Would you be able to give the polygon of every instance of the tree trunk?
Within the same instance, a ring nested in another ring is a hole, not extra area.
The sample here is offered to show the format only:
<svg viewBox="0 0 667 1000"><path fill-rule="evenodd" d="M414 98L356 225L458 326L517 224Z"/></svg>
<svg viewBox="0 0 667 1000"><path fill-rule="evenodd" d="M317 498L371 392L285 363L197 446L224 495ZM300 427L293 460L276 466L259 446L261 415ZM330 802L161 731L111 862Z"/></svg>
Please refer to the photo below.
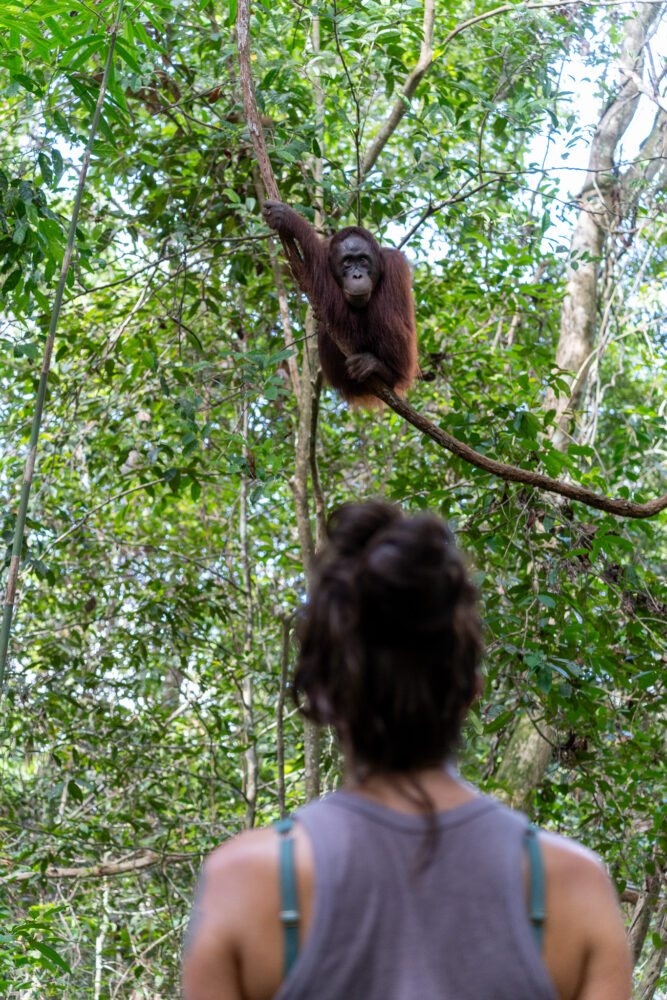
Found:
<svg viewBox="0 0 667 1000"><path fill-rule="evenodd" d="M529 797L542 780L552 756L552 742L555 738L555 732L549 727L541 728L542 732L538 732L528 715L522 715L516 725L495 776L501 788L495 792L497 797L513 808L526 809L529 803Z"/></svg>
<svg viewBox="0 0 667 1000"><path fill-rule="evenodd" d="M580 210L571 242L564 300L561 315L560 336L555 360L558 367L571 373L569 397L558 397L550 389L545 407L556 411L554 441L556 447L564 448L567 442L570 421L582 400L586 384L586 377L594 351L599 263L608 234L615 228L627 207L621 205L621 188L615 172L614 154L636 111L640 92L637 83L641 78L644 63L643 50L649 30L660 14L661 6L657 4L642 5L628 21L619 59L622 80L615 95L604 108L590 147L588 170L580 200Z"/></svg>
<svg viewBox="0 0 667 1000"><path fill-rule="evenodd" d="M628 941L634 966L639 960L652 918L655 911L659 896L660 882L658 877L654 877L648 880L646 890L640 893L634 909L628 935Z"/></svg>
<svg viewBox="0 0 667 1000"><path fill-rule="evenodd" d="M636 989L634 995L635 1000L652 1000L663 970L667 954L667 899L663 899L655 930L660 937L661 942L660 946L654 946L645 966L641 980Z"/></svg>
<svg viewBox="0 0 667 1000"><path fill-rule="evenodd" d="M563 450L567 445L570 419L582 402L595 342L599 263L608 233L636 200L642 187L662 165L660 159L650 160L645 148L637 159L646 161L646 167L627 171L621 187L625 202L621 208L621 189L614 172L614 154L636 111L640 91L637 84L643 70L643 50L650 28L661 15L662 5L643 4L627 22L619 60L622 80L615 95L604 107L590 147L587 175L580 198L580 209L571 240L564 301L561 313L560 335L555 360L558 367L572 373L569 397L557 397L551 389L546 395L545 410L556 410L553 444ZM552 745L538 733L527 718L519 720L497 775L506 788L504 798L514 806L523 807L532 789L539 785L551 757ZM650 136L644 145L655 155L655 148L664 138L663 112L658 113Z"/></svg>

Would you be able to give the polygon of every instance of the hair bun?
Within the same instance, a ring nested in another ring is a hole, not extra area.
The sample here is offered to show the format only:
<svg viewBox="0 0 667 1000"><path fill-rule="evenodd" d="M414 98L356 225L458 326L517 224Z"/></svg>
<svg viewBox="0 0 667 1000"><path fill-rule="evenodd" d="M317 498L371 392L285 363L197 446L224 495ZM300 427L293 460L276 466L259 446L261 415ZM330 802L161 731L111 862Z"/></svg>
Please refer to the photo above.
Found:
<svg viewBox="0 0 667 1000"><path fill-rule="evenodd" d="M432 514L421 514L409 519L404 518L393 524L367 548L359 576L359 592L362 605L361 615L369 641L382 646L404 641L408 644L446 627L460 602L474 601L476 591L467 582L463 563L452 534L444 523Z"/></svg>
<svg viewBox="0 0 667 1000"><path fill-rule="evenodd" d="M401 518L401 513L398 507L382 501L371 501L363 503L347 503L338 508L330 517L327 527L330 544L338 555L350 557L362 552L378 533Z"/></svg>
<svg viewBox="0 0 667 1000"><path fill-rule="evenodd" d="M462 582L464 576L462 564L453 536L445 524L432 514L421 514L409 519L400 519L370 545L365 560L365 575L370 579L375 578L380 585L394 587L403 590L428 590L437 583L440 587L446 578L453 584L458 576Z"/></svg>
<svg viewBox="0 0 667 1000"><path fill-rule="evenodd" d="M295 701L307 716L319 722L333 722L350 756L349 764L364 773L408 772L439 765L455 748L464 714L475 693L477 667L482 649L481 629L475 606L475 589L467 579L464 564L451 533L440 519L428 513L406 516L390 503L376 502L346 504L332 515L328 525L329 543L317 556L308 600L299 623L300 648L292 690Z"/></svg>

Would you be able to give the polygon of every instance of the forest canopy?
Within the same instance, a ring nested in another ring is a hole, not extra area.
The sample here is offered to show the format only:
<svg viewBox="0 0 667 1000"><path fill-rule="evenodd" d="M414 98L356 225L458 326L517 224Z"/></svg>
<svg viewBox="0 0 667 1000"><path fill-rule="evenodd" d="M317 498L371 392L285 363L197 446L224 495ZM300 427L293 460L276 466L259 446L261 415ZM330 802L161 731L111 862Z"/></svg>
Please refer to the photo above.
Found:
<svg viewBox="0 0 667 1000"><path fill-rule="evenodd" d="M667 617L667 445L667 302L665 290L667 151L667 15L661 2L439 4L434 0L361 0L353 4L254 3L244 24L245 0L161 0L139 5L115 0L4 0L0 13L0 517L3 589L0 832L2 842L0 988L7 998L163 999L178 995L179 954L196 875L204 853L242 828L271 821L340 781L341 760L334 736L300 721L289 698L294 626L328 514L344 501L377 497L447 517L480 591L486 646L484 691L467 726L459 762L464 777L600 853L620 892L636 967L636 998L667 997L667 807L665 797ZM277 194L326 236L346 225L364 225L385 248L401 248L411 264L420 372L405 409L351 409L320 377L313 312L298 285L298 262L262 221L261 203ZM626 506L606 507L573 499L572 487ZM250 77L259 127L249 122Z"/></svg>

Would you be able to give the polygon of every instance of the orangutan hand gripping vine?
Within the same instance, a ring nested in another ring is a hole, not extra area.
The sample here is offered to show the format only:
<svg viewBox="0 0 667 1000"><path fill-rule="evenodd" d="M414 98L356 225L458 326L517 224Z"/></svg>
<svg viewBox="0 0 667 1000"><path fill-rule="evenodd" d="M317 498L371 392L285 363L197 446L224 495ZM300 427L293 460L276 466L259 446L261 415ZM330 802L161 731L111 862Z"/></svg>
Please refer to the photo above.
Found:
<svg viewBox="0 0 667 1000"><path fill-rule="evenodd" d="M265 201L263 214L267 224L282 236L292 237L300 244L303 260L306 290L318 316L318 340L320 361L325 378L349 402L367 407L378 406L380 402L363 383L371 375L378 375L401 396L409 389L418 373L416 331L409 265L401 251L381 248L368 230L355 226L343 228L328 239L320 239L313 227L295 211L281 202ZM331 338L329 330L341 345L351 351L347 359Z"/></svg>

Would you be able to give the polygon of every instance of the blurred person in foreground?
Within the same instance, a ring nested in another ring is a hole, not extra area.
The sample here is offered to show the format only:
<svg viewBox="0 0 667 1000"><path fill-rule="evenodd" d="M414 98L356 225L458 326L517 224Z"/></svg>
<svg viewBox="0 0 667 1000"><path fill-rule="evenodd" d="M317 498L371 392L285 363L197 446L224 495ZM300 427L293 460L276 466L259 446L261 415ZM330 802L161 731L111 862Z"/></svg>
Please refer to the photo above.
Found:
<svg viewBox="0 0 667 1000"><path fill-rule="evenodd" d="M474 590L448 527L434 515L406 516L390 504L372 502L342 506L330 519L328 544L317 559L310 597L300 626L300 649L294 677L294 693L307 717L335 727L345 758L344 788L307 805L276 827L247 831L221 845L206 859L200 879L183 960L184 1000L628 1000L631 992L629 956L615 892L598 858L574 842L530 827L526 817L481 794L458 777L452 759L467 711L480 690L481 629Z"/></svg>

